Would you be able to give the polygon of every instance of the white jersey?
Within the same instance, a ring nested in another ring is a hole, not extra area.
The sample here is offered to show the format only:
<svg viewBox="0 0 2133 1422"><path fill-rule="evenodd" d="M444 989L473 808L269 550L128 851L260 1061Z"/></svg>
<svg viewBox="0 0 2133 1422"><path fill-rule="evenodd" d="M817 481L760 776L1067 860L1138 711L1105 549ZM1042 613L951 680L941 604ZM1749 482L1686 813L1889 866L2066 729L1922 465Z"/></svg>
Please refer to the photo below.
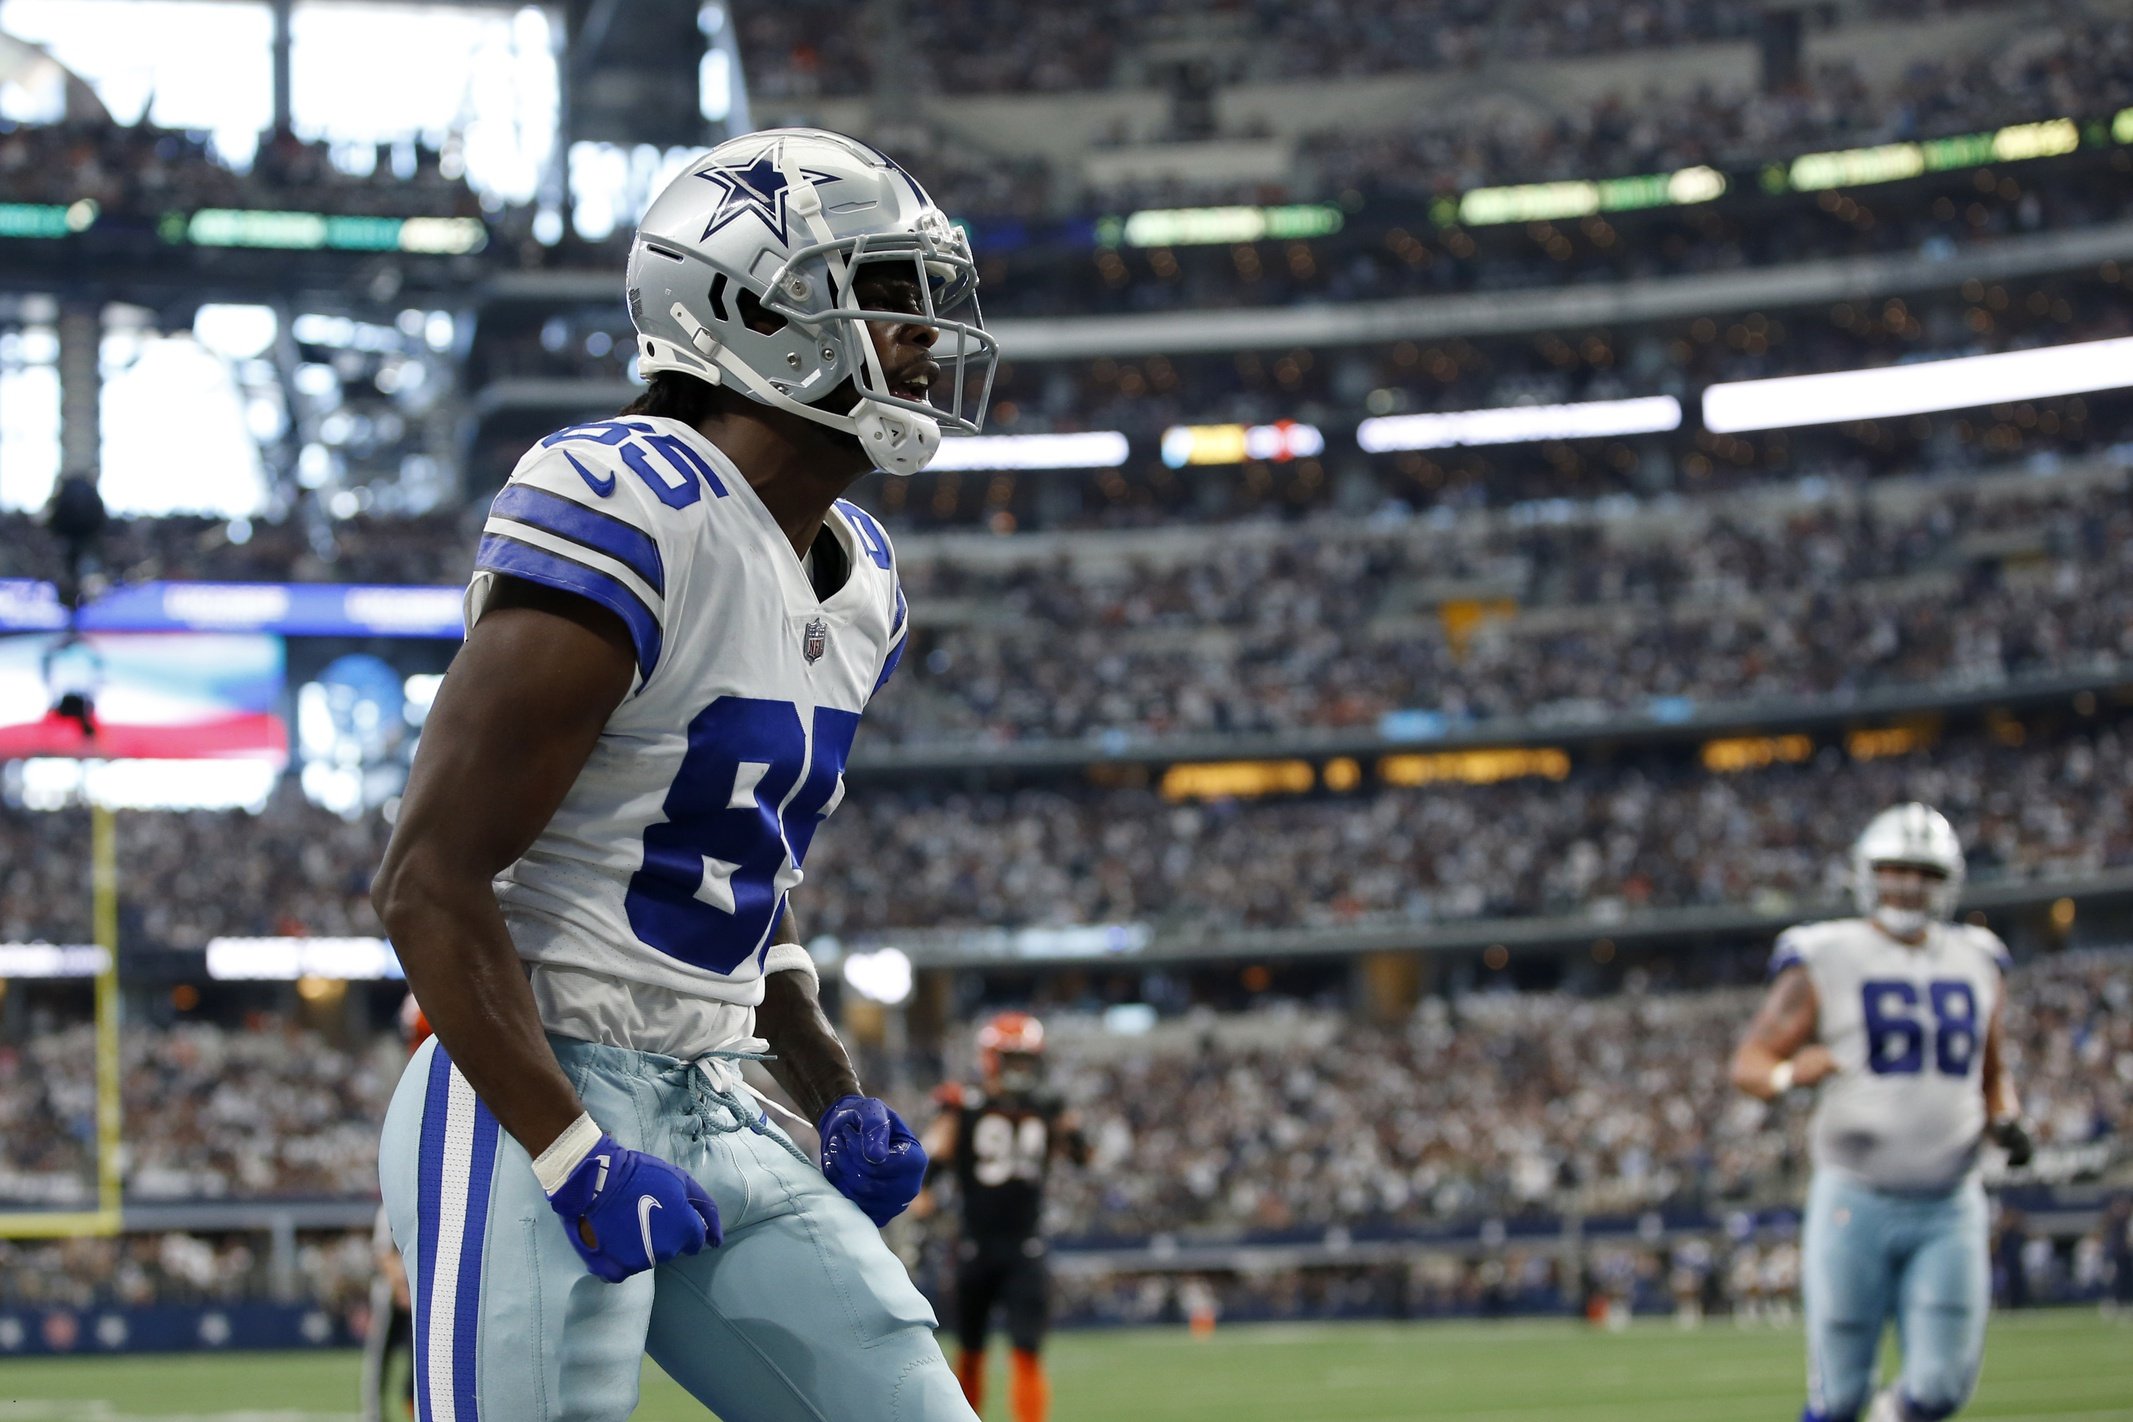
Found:
<svg viewBox="0 0 2133 1422"><path fill-rule="evenodd" d="M1834 1055L1838 1070L1822 1082L1811 1130L1815 1164L1873 1188L1918 1194L1954 1189L1977 1169L1986 1118L1982 1087L1982 1061L1987 1028L2002 994L2008 952L1996 936L1980 927L1936 922L1920 945L1904 944L1863 918L1797 926L1778 937L1771 974L1803 964L1818 996L1818 1038Z"/></svg>
<svg viewBox="0 0 2133 1422"><path fill-rule="evenodd" d="M798 947L769 948L815 832L843 796L843 771L864 706L895 669L909 629L890 542L873 517L841 500L826 523L851 570L841 589L820 600L784 532L729 460L688 425L669 419L634 416L568 427L542 441L523 458L490 509L466 602L469 627L478 620L499 574L582 595L614 612L629 631L638 664L632 690L613 712L580 775L535 843L495 881L499 901L520 956L532 965L548 1026L559 1026L543 974L574 984L563 996L581 1001L587 982L642 985L639 1002L729 1004L742 1013L761 1001L765 972L808 964ZM638 1009L605 1001L576 1019L617 1020Z"/></svg>

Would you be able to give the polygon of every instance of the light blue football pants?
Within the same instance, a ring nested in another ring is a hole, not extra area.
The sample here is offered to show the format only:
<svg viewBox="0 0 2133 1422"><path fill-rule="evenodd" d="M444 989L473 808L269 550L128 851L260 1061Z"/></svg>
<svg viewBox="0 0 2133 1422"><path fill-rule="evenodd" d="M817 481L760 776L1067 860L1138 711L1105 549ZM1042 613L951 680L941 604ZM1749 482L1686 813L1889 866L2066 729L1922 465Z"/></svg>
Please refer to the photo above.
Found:
<svg viewBox="0 0 2133 1422"><path fill-rule="evenodd" d="M935 1316L869 1220L836 1190L745 1095L721 1095L698 1067L666 1057L551 1036L556 1056L595 1120L624 1146L651 1152L688 1170L717 1202L725 1243L611 1285L588 1273L537 1183L527 1153L502 1130L434 1040L413 1056L391 1102L384 1129L379 1173L393 1234L406 1265L413 1303L419 1422L619 1422L634 1409L645 1354L726 1422L976 1422L934 1338Z"/></svg>
<svg viewBox="0 0 2133 1422"><path fill-rule="evenodd" d="M1900 1395L1914 1418L1948 1418L1967 1402L1977 1381L1990 1298L1986 1199L1975 1178L1945 1195L1888 1194L1819 1170L1811 1185L1803 1239L1802 1280L1808 1344L1809 1403L1804 1422L1852 1422L1869 1400L1884 1325L1894 1317L1901 1354Z"/></svg>

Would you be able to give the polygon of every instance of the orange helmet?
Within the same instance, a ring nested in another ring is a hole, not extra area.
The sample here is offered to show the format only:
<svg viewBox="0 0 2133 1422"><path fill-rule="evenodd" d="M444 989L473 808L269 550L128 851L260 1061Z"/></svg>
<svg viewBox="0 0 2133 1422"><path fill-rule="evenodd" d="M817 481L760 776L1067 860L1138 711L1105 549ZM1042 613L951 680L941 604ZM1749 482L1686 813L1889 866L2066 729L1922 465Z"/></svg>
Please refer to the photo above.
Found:
<svg viewBox="0 0 2133 1422"><path fill-rule="evenodd" d="M977 1041L981 1069L988 1082L1000 1077L1002 1056L1011 1054L1035 1058L1041 1056L1044 1046L1044 1030L1040 1020L1025 1012L1009 1011L998 1014L980 1030Z"/></svg>

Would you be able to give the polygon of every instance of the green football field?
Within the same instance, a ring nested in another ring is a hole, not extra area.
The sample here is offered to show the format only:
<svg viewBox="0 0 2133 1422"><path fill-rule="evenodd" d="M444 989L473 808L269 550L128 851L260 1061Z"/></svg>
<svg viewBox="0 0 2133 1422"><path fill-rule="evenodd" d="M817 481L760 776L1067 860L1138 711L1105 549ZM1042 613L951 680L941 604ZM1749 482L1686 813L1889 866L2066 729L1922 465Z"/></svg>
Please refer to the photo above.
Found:
<svg viewBox="0 0 2133 1422"><path fill-rule="evenodd" d="M1416 1418L1536 1422L1568 1417L1603 1422L1790 1422L1800 1412L1800 1336L1796 1328L1737 1329L1722 1322L1692 1332L1654 1321L1611 1335L1561 1323L1389 1325L1233 1326L1203 1341L1171 1329L1063 1335L1053 1345L1056 1422L1399 1422ZM351 1354L275 1354L123 1359L16 1360L0 1363L0 1422L175 1422L353 1422L356 1364ZM1967 1418L2064 1422L2133 1422L2133 1321L2071 1311L1997 1319L1990 1337L1985 1377ZM646 1422L673 1422L706 1414L654 1371L635 1417ZM1004 1369L996 1366L986 1416L1007 1418Z"/></svg>

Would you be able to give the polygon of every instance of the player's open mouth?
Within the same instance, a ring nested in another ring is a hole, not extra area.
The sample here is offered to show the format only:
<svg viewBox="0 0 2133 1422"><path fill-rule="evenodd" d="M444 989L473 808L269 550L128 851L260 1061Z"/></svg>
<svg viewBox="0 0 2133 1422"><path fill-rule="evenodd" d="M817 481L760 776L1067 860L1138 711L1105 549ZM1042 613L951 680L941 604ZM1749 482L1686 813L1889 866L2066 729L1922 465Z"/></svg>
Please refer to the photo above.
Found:
<svg viewBox="0 0 2133 1422"><path fill-rule="evenodd" d="M920 376L914 378L893 382L890 386L890 393L900 398L922 403L928 402L931 382L930 376Z"/></svg>

